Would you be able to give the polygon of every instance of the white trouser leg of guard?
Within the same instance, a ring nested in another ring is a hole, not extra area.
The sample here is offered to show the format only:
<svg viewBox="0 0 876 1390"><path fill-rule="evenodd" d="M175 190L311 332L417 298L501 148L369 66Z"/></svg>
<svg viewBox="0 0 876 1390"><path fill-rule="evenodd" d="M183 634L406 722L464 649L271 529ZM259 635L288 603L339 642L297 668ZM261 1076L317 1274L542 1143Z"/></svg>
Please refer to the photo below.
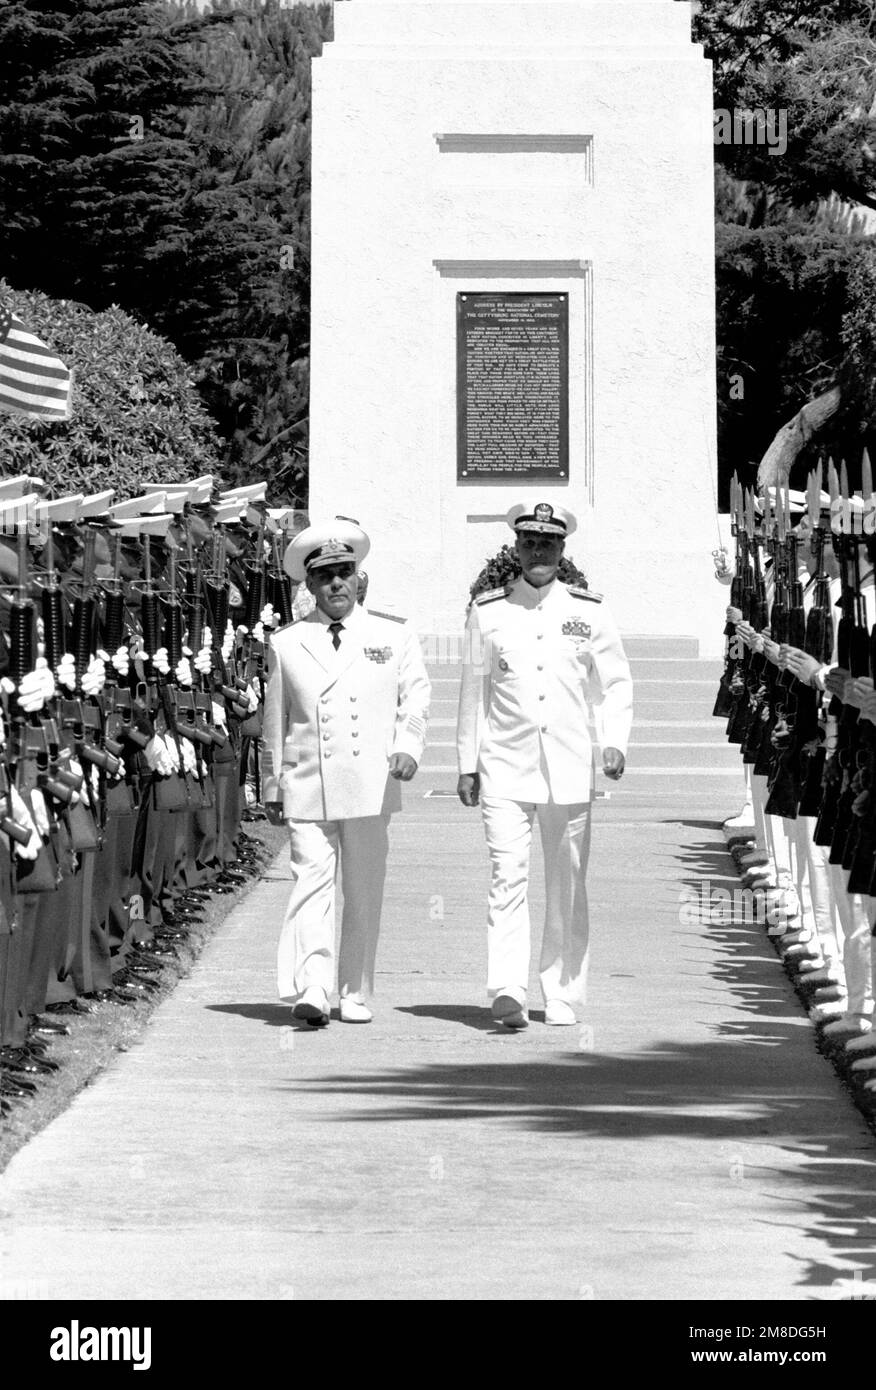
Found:
<svg viewBox="0 0 876 1390"><path fill-rule="evenodd" d="M335 975L335 884L340 857L345 896L339 964L340 987L351 994L372 988L388 843L388 817L378 816L335 822L287 821L290 834L290 861L296 880L286 911L278 949L278 985L280 998L294 1003L306 989L316 986L331 994Z"/></svg>
<svg viewBox="0 0 876 1390"><path fill-rule="evenodd" d="M784 887L791 887L794 882L795 876L791 858L791 849L786 828L786 822L779 816L767 815L768 833L771 837L773 861L775 865L780 884Z"/></svg>
<svg viewBox="0 0 876 1390"><path fill-rule="evenodd" d="M847 1012L858 1014L870 1014L873 1010L873 993L871 972L870 925L864 901L860 894L848 894L847 887L849 872L840 864L830 864L830 877L837 906L843 943L843 963L848 994Z"/></svg>
<svg viewBox="0 0 876 1390"><path fill-rule="evenodd" d="M813 839L817 817L802 817L798 818L798 855L805 861L807 878L807 896L811 906L812 921L825 963L835 969L841 969L842 951L838 931L838 916L831 886L828 857L829 847L816 844Z"/></svg>
<svg viewBox="0 0 876 1390"><path fill-rule="evenodd" d="M771 848L767 833L765 811L767 779L762 776L751 774L752 812L755 829L756 848L771 854Z"/></svg>

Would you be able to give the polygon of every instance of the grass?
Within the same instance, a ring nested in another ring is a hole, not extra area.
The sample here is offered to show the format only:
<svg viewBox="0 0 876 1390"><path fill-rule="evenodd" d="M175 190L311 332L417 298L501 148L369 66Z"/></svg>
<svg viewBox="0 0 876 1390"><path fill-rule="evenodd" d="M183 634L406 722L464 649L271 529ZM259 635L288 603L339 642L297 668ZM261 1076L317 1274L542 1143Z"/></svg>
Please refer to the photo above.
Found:
<svg viewBox="0 0 876 1390"><path fill-rule="evenodd" d="M224 920L262 878L258 872L234 894L216 895L204 904L204 922L191 925L184 942L179 943L176 959L167 961L158 975L159 988L147 997L126 1005L109 1002L97 1003L92 1013L53 1016L70 1028L69 1036L54 1035L47 1050L49 1059L60 1064L57 1072L38 1077L36 1095L16 1102L8 1116L0 1124L0 1174L16 1152L67 1108L78 1093L98 1077L118 1052L124 1052L134 1045L147 1027L153 1011L190 972L207 942L212 938ZM246 833L263 845L266 862L281 849L285 841L285 829L260 821L246 823Z"/></svg>

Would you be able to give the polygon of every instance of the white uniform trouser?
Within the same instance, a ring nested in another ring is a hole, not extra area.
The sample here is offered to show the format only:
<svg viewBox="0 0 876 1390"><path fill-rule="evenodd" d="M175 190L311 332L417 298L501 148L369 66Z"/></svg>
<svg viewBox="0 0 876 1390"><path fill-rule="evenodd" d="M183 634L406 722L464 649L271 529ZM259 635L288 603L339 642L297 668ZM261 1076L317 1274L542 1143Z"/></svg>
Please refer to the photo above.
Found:
<svg viewBox="0 0 876 1390"><path fill-rule="evenodd" d="M830 864L830 875L839 917L843 944L842 954L848 998L847 1012L870 1016L873 1012L873 987L870 940L871 932L869 916L871 900L866 895L848 893L849 872L839 864Z"/></svg>
<svg viewBox="0 0 876 1390"><path fill-rule="evenodd" d="M768 839L766 824L765 807L767 796L767 777L751 773L752 812L755 829L755 840L757 849L771 854L771 844Z"/></svg>
<svg viewBox="0 0 876 1390"><path fill-rule="evenodd" d="M543 998L577 1004L585 1002L589 939L589 922L586 881L591 832L591 803L569 805L537 804L481 796L484 826L492 867L492 878L488 903L488 961L487 990L490 997L509 987L526 993L530 964L530 922L528 902L528 883L533 824L538 817L545 865L546 910L539 968Z"/></svg>
<svg viewBox="0 0 876 1390"><path fill-rule="evenodd" d="M842 971L842 948L838 933L838 918L832 890L829 859L829 847L814 843L814 834L817 818L799 816L796 823L798 865L805 874L805 883L802 890L797 882L804 910L804 919L815 931L825 964L840 975Z"/></svg>
<svg viewBox="0 0 876 1390"><path fill-rule="evenodd" d="M278 986L281 999L294 1003L305 990L316 985L330 995L335 985L335 887L339 857L344 901L338 957L338 987L341 994L370 994L372 990L388 849L388 814L328 822L287 820L290 836L290 862L296 880L285 914L278 950Z"/></svg>

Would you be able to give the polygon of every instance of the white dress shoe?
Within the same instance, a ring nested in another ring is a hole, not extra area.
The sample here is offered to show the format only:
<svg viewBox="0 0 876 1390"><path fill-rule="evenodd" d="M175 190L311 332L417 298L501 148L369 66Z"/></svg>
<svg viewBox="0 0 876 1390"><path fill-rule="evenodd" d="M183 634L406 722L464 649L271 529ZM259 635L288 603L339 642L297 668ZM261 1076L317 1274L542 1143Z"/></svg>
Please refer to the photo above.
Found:
<svg viewBox="0 0 876 1390"><path fill-rule="evenodd" d="M784 951L784 955L793 960L806 957L817 958L818 946L808 938L804 940L793 942L787 946ZM783 947L786 939L783 939Z"/></svg>
<svg viewBox="0 0 876 1390"><path fill-rule="evenodd" d="M505 1027L514 1030L519 1030L527 1028L529 1021L525 1006L525 1002L518 999L514 994L499 992L492 1001L492 1015L495 1020L502 1023Z"/></svg>
<svg viewBox="0 0 876 1390"><path fill-rule="evenodd" d="M330 1013L327 995L324 990L319 987L313 986L305 990L294 1006L292 1012L294 1018L304 1020L312 1027L322 1027L328 1025L330 1018Z"/></svg>
<svg viewBox="0 0 876 1390"><path fill-rule="evenodd" d="M845 1016L847 1000L840 1000L833 1003L823 1003L814 1005L808 1012L809 1020L816 1024L827 1023Z"/></svg>
<svg viewBox="0 0 876 1390"><path fill-rule="evenodd" d="M343 995L339 1000L339 1014L341 1022L350 1023L367 1023L372 1021L373 1014L369 1007L362 1001L354 996Z"/></svg>
<svg viewBox="0 0 876 1390"><path fill-rule="evenodd" d="M814 992L813 1003L818 1004L830 1004L838 1002L846 1006L848 996L845 984L837 982L819 986Z"/></svg>
<svg viewBox="0 0 876 1390"><path fill-rule="evenodd" d="M821 967L809 966L805 963L800 968L808 970L807 981L813 983L821 985L836 985L843 982L842 972L835 967L825 962Z"/></svg>
<svg viewBox="0 0 876 1390"><path fill-rule="evenodd" d="M872 1028L872 1022L870 1018L859 1014L847 1013L825 1025L823 1032L826 1036L861 1035L868 1034Z"/></svg>
<svg viewBox="0 0 876 1390"><path fill-rule="evenodd" d="M769 865L771 862L767 851L755 848L739 854L739 863L743 865L747 868L755 866L762 866Z"/></svg>
<svg viewBox="0 0 876 1390"><path fill-rule="evenodd" d="M553 1026L567 1026L574 1025L577 1021L574 1010L570 1004L563 1000L554 999L546 1002L545 1007L545 1024Z"/></svg>
<svg viewBox="0 0 876 1390"><path fill-rule="evenodd" d="M863 1054L876 1053L876 1032L871 1031L871 1033L851 1038L845 1045L845 1049L846 1053L856 1056Z"/></svg>
<svg viewBox="0 0 876 1390"><path fill-rule="evenodd" d="M876 1055L869 1055L871 1056L860 1057L852 1062L852 1071L856 1073L866 1073L876 1071ZM854 1039L854 1041L859 1041L862 1039ZM848 1043L845 1048L848 1050Z"/></svg>

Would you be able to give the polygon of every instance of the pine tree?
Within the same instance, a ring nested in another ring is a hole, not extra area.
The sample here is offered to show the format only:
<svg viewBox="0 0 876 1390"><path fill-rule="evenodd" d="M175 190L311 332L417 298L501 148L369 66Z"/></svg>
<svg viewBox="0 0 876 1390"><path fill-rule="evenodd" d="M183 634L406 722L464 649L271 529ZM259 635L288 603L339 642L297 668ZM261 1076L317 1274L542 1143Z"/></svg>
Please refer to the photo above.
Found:
<svg viewBox="0 0 876 1390"><path fill-rule="evenodd" d="M186 252L188 191L196 156L187 134L185 112L203 94L204 84L186 40L217 22L204 16L174 19L157 0L8 0L0 10L0 214L4 270L11 284L84 300L96 309L117 302L147 318L166 293L168 266Z"/></svg>
<svg viewBox="0 0 876 1390"><path fill-rule="evenodd" d="M872 338L851 328L873 251L863 208L876 208L876 65L870 0L772 0L709 0L694 18L694 33L715 63L715 113L768 112L787 138L773 149L751 129L745 140L716 144L716 194L718 302L719 472L723 495L731 474L761 460L761 479L785 476L798 459L808 469L821 449L856 456L869 426L867 378L876 378L876 355L867 355Z"/></svg>
<svg viewBox="0 0 876 1390"><path fill-rule="evenodd" d="M282 7L278 0L247 0L228 29L211 32L197 53L216 95L189 114L189 138L205 152L192 188L192 202L201 215L188 260L175 269L176 298L158 324L195 362L204 396L230 445L227 468L240 482L267 472L276 498L303 503L305 493L309 328L310 218L310 63L330 33L331 14L328 5ZM216 0L216 15L231 13L230 0Z"/></svg>

